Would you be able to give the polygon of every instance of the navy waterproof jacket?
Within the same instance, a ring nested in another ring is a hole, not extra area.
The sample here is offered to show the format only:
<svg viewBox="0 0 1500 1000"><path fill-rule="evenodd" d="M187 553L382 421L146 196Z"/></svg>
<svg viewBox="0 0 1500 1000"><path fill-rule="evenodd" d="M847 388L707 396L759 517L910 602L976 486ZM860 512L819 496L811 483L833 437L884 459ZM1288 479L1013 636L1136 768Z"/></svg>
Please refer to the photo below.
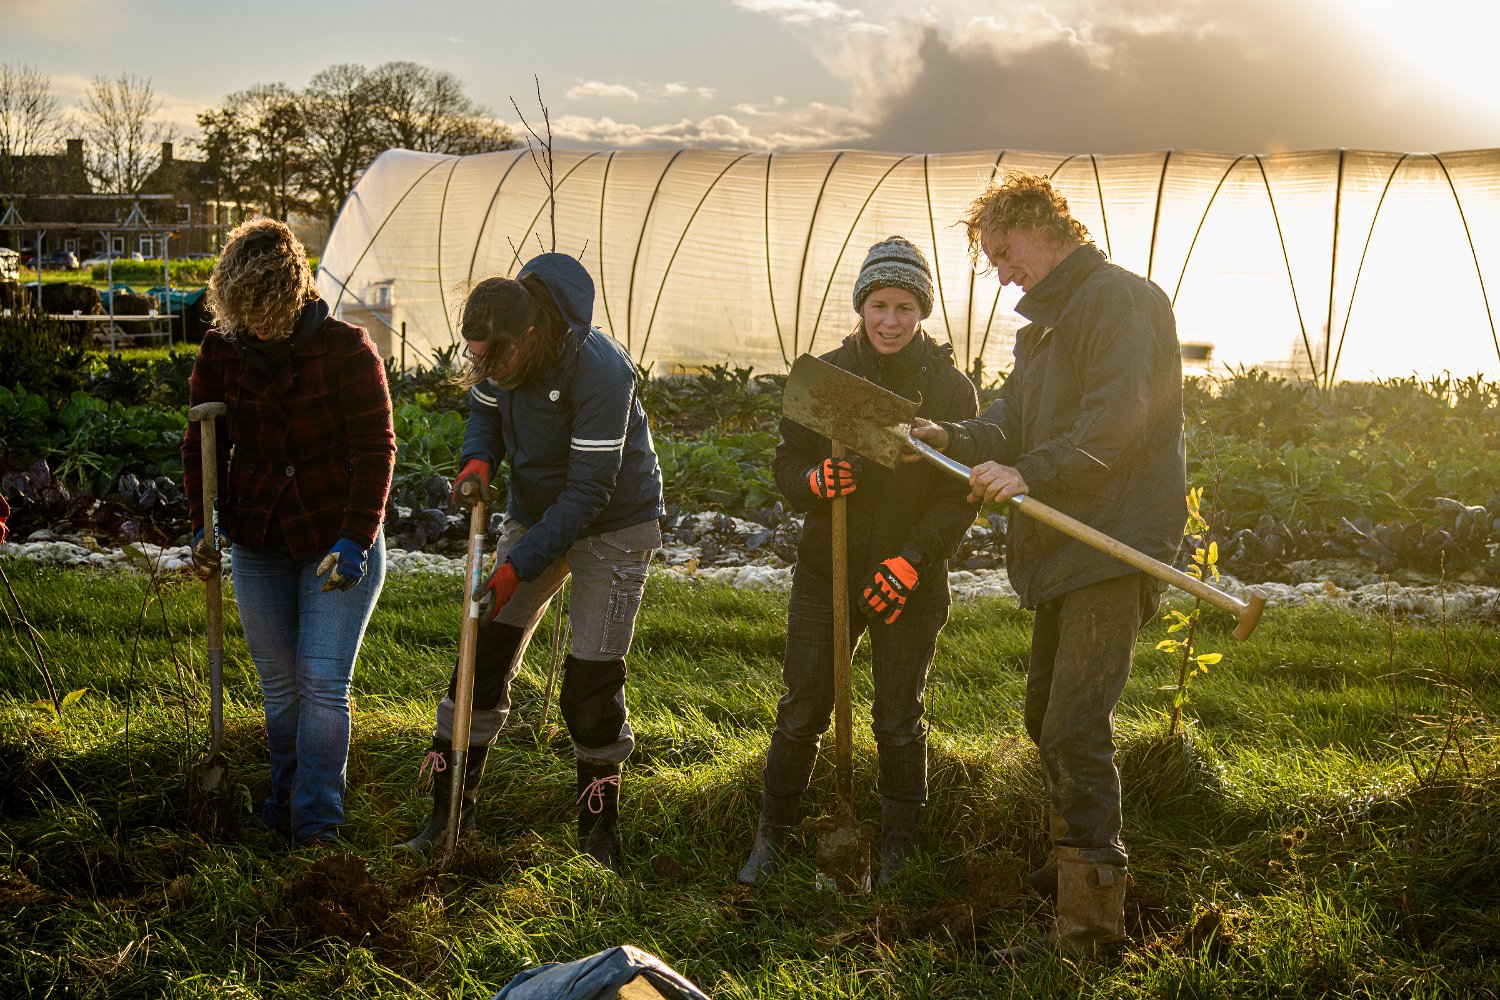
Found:
<svg viewBox="0 0 1500 1000"><path fill-rule="evenodd" d="M513 389L504 389L487 379L473 387L460 467L475 457L495 468L506 458L510 464L508 512L529 530L507 556L522 580L533 580L580 538L641 524L664 515L662 479L644 408L637 392L637 367L625 348L591 324L595 285L581 263L562 253L547 253L530 260L517 277L533 275L547 287L569 328L556 362Z"/></svg>
<svg viewBox="0 0 1500 1000"><path fill-rule="evenodd" d="M1017 333L1014 367L995 402L979 418L948 425L951 456L967 465L992 460L1016 468L1035 498L1162 562L1173 561L1187 520L1181 361L1170 300L1154 283L1110 263L1092 243L1076 249L1020 299L1016 310L1031 322ZM1131 567L1020 513L1008 519L1007 562L1010 580L1024 607L1036 607L1082 587L1133 572Z"/></svg>

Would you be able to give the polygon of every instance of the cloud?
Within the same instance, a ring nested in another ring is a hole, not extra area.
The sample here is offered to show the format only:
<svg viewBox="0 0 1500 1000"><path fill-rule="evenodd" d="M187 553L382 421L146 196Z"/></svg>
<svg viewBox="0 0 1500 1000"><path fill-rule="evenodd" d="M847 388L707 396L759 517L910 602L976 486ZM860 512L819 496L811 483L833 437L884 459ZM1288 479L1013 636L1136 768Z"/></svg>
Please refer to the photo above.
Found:
<svg viewBox="0 0 1500 1000"><path fill-rule="evenodd" d="M679 97L694 96L704 100L712 100L716 95L716 90L710 87L702 86L693 87L680 82L672 82L653 88L647 88L648 92L653 99L667 99Z"/></svg>
<svg viewBox="0 0 1500 1000"><path fill-rule="evenodd" d="M976 17L954 32L926 24L900 87L882 91L868 81L856 88L869 95L867 148L938 151L1009 148L1078 152L1111 152L1167 148L1202 148L1240 152L1333 147L1456 148L1473 132L1472 121L1428 92L1403 87L1370 51L1340 44L1346 28L1315 8L1278 0L1243 6L1182 0L1174 7L1157 7L1148 15L1131 6L1067 24L1028 7L1011 23Z"/></svg>
<svg viewBox="0 0 1500 1000"><path fill-rule="evenodd" d="M599 99L612 100L625 100L632 103L649 102L653 103L682 98L696 98L700 100L711 100L717 95L714 88L703 86L694 86L678 81L661 84L641 82L633 86L617 83L607 83L600 81L587 81L576 85L565 92L564 97L569 100L582 101Z"/></svg>
<svg viewBox="0 0 1500 1000"><path fill-rule="evenodd" d="M864 20L863 12L857 9L847 8L830 0L734 0L734 6L750 12L769 14L791 24L809 24L821 22L856 22Z"/></svg>
<svg viewBox="0 0 1500 1000"><path fill-rule="evenodd" d="M685 117L673 122L650 124L619 121L613 118L567 115L552 119L554 132L560 145L574 145L595 148L635 149L677 147L718 148L751 151L780 151L846 145L864 136L863 129L846 108L813 103L795 111L757 119L752 126L729 114L716 114L697 119Z"/></svg>
<svg viewBox="0 0 1500 1000"><path fill-rule="evenodd" d="M1249 152L1344 146L1408 150L1486 147L1500 128L1500 112L1480 103L1484 88L1437 88L1419 72L1423 47L1408 44L1403 62L1361 40L1360 23L1349 11L1295 0L1107 0L1050 0L998 8L991 0L931 0L921 7L902 0L861 0L861 10L815 0L734 0L736 6L803 26L797 38L849 94L835 141L894 152L934 152L1000 148L1092 153L1187 147ZM786 133L763 102L740 102L731 109L743 125Z"/></svg>
<svg viewBox="0 0 1500 1000"><path fill-rule="evenodd" d="M605 83L601 81L587 81L576 85L565 92L564 97L569 100L610 99L622 99L637 103L640 99L639 92L626 85Z"/></svg>

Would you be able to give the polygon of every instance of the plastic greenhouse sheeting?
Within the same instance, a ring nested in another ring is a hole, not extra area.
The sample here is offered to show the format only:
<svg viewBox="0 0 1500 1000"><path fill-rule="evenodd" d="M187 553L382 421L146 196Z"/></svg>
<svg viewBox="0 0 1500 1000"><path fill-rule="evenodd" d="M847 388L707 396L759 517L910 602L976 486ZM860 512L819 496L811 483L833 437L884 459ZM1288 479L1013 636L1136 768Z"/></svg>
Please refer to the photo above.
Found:
<svg viewBox="0 0 1500 1000"><path fill-rule="evenodd" d="M967 363L981 357L989 373L1009 368L1019 292L974 269L958 217L996 171L1016 167L1050 175L1102 250L1119 264L1153 279L1174 301L1189 369L1222 371L1251 366L1327 381L1413 374L1500 375L1500 348L1490 299L1500 288L1500 149L1421 154L1341 150L1245 155L1175 150L1099 156L1003 151L918 156L842 151L775 154L700 150L555 153L555 207L533 158L525 149L462 157L391 150L377 158L353 190L322 253L318 288L341 317L366 327L385 352L419 364L455 340L454 317L466 284L490 275L510 275L544 247L579 256L597 282L595 321L659 373L721 363L783 371L800 352L828 350L853 327L852 286L868 245L893 233L906 235L926 251L937 282L936 308L924 327Z"/></svg>

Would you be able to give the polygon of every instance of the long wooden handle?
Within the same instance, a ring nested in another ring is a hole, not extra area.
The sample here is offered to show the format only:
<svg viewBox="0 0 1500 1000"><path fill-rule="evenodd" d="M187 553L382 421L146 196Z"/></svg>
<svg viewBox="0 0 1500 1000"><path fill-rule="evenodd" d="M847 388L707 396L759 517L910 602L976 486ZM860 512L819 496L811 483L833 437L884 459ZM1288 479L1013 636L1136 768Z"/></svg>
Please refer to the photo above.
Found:
<svg viewBox="0 0 1500 1000"><path fill-rule="evenodd" d="M835 704L836 794L838 814L843 818L853 817L852 764L852 647L850 632L847 531L847 499L840 495L832 500L832 532L831 555L833 617L833 673ZM837 461L846 454L843 444L834 440L832 444L832 457Z"/></svg>
<svg viewBox="0 0 1500 1000"><path fill-rule="evenodd" d="M223 736L223 640L222 617L222 570L216 565L205 582L206 614L206 635L209 657L211 743L204 759L212 759L220 749ZM217 419L227 414L227 406L222 402L205 402L189 409L189 420L199 422L204 535L216 552L220 551L218 499Z"/></svg>
<svg viewBox="0 0 1500 1000"><path fill-rule="evenodd" d="M1248 602L1242 601L1203 581L1149 556L1075 519L1028 496L1020 495L1010 501L1017 510L1091 547L1155 577L1234 616L1238 623L1232 634L1238 640L1247 639L1260 619L1266 602L1263 597L1254 594ZM927 460L956 476L968 481L971 469L915 438L910 438L909 443Z"/></svg>
<svg viewBox="0 0 1500 1000"><path fill-rule="evenodd" d="M462 802L472 719L474 683L480 608L475 595L483 585L483 563L487 517L484 493L482 489L471 510L465 580L464 604L465 613L461 626L453 711L450 760L452 789L450 798L445 850L438 868L446 869L455 849L460 826Z"/></svg>

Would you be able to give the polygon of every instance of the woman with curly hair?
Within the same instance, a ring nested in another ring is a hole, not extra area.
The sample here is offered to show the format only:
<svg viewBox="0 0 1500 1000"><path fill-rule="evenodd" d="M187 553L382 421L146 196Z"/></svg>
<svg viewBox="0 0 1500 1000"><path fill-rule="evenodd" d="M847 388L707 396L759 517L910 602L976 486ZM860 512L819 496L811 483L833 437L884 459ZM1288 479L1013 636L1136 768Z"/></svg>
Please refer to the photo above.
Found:
<svg viewBox="0 0 1500 1000"><path fill-rule="evenodd" d="M349 690L356 656L384 579L383 519L396 454L392 412L382 359L364 330L336 320L318 295L302 244L284 224L258 218L233 229L210 279L206 298L217 324L205 337L189 383L191 405L222 400L229 411L217 421L221 529L233 548L232 580L245 638L261 680L272 786L261 813L263 823L302 844L337 841L344 818L343 801L350 734ZM199 427L193 423L184 439L183 456L194 537L193 558L205 577L219 558L204 532Z"/></svg>

